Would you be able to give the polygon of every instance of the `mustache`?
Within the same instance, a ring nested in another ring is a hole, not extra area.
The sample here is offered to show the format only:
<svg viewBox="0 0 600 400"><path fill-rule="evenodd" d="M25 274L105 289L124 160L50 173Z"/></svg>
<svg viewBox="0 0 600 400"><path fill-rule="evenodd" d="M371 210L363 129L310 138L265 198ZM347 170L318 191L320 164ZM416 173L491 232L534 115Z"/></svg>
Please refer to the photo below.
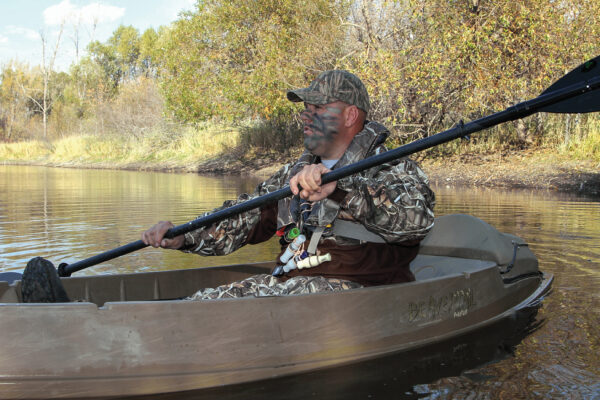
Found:
<svg viewBox="0 0 600 400"><path fill-rule="evenodd" d="M336 116L326 115L323 116L312 112L305 111L301 113L301 117L305 118L310 121L306 126L314 132L319 132L325 135L331 135L337 133L337 124L340 118Z"/></svg>

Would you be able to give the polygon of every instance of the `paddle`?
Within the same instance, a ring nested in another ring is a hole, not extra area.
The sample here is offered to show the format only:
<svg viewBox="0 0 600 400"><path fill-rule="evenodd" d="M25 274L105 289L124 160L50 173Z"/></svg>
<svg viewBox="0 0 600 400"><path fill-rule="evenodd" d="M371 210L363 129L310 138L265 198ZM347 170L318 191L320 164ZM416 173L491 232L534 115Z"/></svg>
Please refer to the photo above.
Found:
<svg viewBox="0 0 600 400"><path fill-rule="evenodd" d="M518 104L501 111L466 124L461 123L453 128L429 137L421 139L389 151L332 171L322 176L322 183L332 182L378 165L389 162L452 140L510 121L522 118L538 112L567 113L593 112L600 110L600 95L594 91L600 87L600 56L581 65L560 79L538 97ZM288 186L281 189L172 228L164 236L171 238L207 226L243 212L274 202L293 195ZM58 273L61 277L67 277L80 270L118 257L146 247L143 241L139 240L69 265L65 263L59 264Z"/></svg>

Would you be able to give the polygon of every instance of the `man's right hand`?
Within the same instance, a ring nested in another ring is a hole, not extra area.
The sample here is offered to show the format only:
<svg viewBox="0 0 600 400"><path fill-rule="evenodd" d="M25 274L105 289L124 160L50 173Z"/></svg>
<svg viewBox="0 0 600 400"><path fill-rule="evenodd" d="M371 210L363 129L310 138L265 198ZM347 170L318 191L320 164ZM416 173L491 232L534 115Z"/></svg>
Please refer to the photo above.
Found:
<svg viewBox="0 0 600 400"><path fill-rule="evenodd" d="M147 245L157 248L159 247L169 249L178 249L182 247L184 243L184 234L171 239L164 238L165 233L174 226L170 221L160 221L142 234L141 240Z"/></svg>
<svg viewBox="0 0 600 400"><path fill-rule="evenodd" d="M311 164L303 167L297 174L290 178L289 186L294 195L300 195L300 197L309 201L319 201L327 197L335 191L338 182L331 182L324 185L321 184L321 179L322 175L331 171L324 164ZM302 188L302 190L299 189L299 184Z"/></svg>

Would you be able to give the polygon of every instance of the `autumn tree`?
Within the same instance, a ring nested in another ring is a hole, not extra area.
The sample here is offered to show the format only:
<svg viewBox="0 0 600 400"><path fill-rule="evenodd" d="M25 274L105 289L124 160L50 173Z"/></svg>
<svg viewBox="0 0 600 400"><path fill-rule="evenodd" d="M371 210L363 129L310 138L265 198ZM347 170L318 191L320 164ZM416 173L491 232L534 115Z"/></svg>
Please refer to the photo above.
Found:
<svg viewBox="0 0 600 400"><path fill-rule="evenodd" d="M41 67L43 79L43 92L42 101L37 104L42 109L43 129L43 135L46 139L48 131L48 117L53 103L55 99L49 96L50 90L50 79L54 72L54 66L59 48L64 26L64 22L60 27L54 47L48 55L48 40L46 35L43 31L40 34L42 45L42 60ZM38 101L33 97L29 97L33 101Z"/></svg>
<svg viewBox="0 0 600 400"><path fill-rule="evenodd" d="M429 135L445 127L503 109L519 101L535 97L553 81L583 61L597 55L600 29L594 20L600 12L600 2L569 0L559 2L498 0L494 1L434 0L404 0L371 2L364 0L357 0L352 11L349 46L354 47L356 56L346 60L348 67L358 70L373 90L374 111L377 117L411 135L408 139ZM517 137L505 140L520 142L535 139L544 130L538 119L527 123L535 125L528 131L524 128Z"/></svg>
<svg viewBox="0 0 600 400"><path fill-rule="evenodd" d="M25 133L25 128L28 118L32 116L33 112L29 95L24 92L25 87L32 88L38 85L37 93L41 82L39 73L35 74L28 65L12 61L2 67L0 74L0 129L4 141L11 141L22 138Z"/></svg>
<svg viewBox="0 0 600 400"><path fill-rule="evenodd" d="M236 118L252 116L273 119L289 114L293 108L283 94L290 88L304 85L320 71L334 67L337 59L342 56L341 49L345 33L340 27L340 20L345 19L349 2L318 0L299 2L291 0L231 0L205 0L197 2L195 11L186 13L173 26L164 45L161 75L162 86L169 108L182 120L195 121L213 116Z"/></svg>
<svg viewBox="0 0 600 400"><path fill-rule="evenodd" d="M159 37L159 32L152 28L148 28L141 36L139 40L139 56L137 60L138 72L148 78L153 77L157 77L157 68L159 53L157 48L157 44ZM164 29L160 29L160 32L164 32Z"/></svg>

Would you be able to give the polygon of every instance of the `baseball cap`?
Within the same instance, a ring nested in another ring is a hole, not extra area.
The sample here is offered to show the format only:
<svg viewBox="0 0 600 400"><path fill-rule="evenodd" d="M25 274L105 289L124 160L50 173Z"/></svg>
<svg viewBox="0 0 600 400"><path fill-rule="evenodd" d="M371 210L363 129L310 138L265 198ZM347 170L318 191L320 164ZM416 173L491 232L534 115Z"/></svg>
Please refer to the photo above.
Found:
<svg viewBox="0 0 600 400"><path fill-rule="evenodd" d="M350 105L354 105L368 113L370 108L370 103L368 93L363 83L356 75L344 70L330 70L321 73L317 78L312 81L309 87L300 89L292 90L287 92L287 98L293 102L305 102L311 104L319 105L328 104L337 101L341 101Z"/></svg>

